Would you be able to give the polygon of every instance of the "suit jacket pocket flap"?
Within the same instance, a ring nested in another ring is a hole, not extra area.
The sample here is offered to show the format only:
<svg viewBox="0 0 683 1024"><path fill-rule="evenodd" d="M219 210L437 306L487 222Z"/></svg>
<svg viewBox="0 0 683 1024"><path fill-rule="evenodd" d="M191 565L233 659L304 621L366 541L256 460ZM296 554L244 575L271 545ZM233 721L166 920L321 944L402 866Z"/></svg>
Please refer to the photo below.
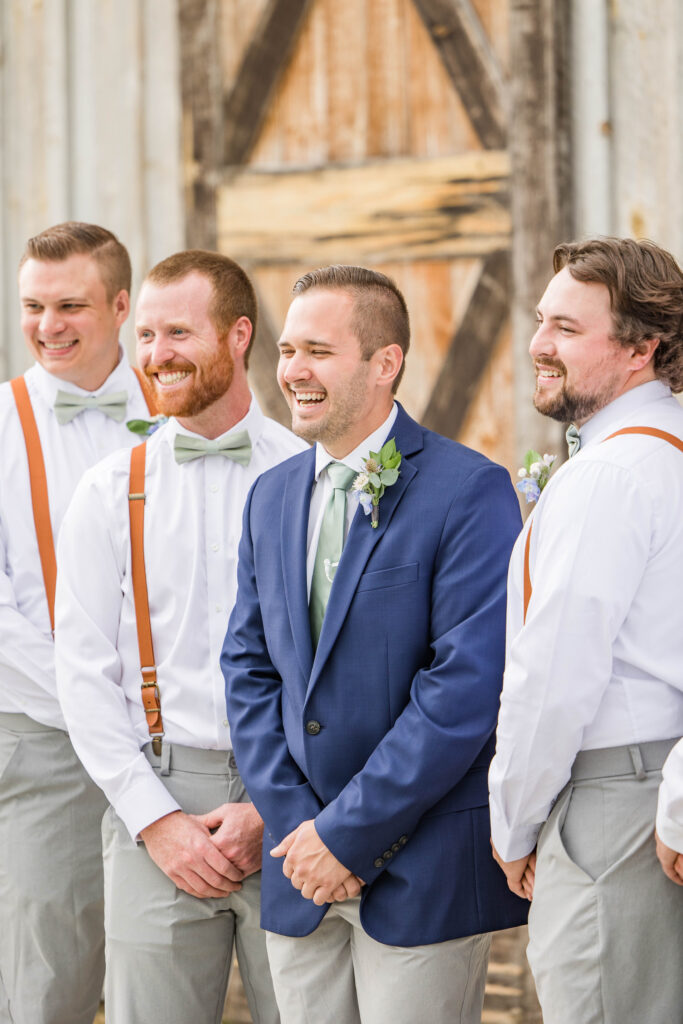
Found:
<svg viewBox="0 0 683 1024"><path fill-rule="evenodd" d="M395 586L417 581L419 573L419 563L414 562L403 565L364 573L358 581L357 592L367 590Z"/></svg>

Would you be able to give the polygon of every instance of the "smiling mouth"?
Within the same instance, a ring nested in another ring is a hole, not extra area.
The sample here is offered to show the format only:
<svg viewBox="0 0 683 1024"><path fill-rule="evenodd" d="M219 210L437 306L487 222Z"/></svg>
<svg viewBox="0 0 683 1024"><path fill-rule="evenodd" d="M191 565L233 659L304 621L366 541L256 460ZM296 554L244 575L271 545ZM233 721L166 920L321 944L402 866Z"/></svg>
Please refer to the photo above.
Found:
<svg viewBox="0 0 683 1024"><path fill-rule="evenodd" d="M316 391L296 391L290 388L290 390L298 406L302 408L311 407L324 401L327 393Z"/></svg>
<svg viewBox="0 0 683 1024"><path fill-rule="evenodd" d="M543 383L543 382L561 378L563 375L560 370L553 368L542 368L536 367L536 375L537 383Z"/></svg>
<svg viewBox="0 0 683 1024"><path fill-rule="evenodd" d="M158 372L153 375L157 382L164 387L172 386L178 383L190 375L190 371L181 371L177 370L173 371Z"/></svg>
<svg viewBox="0 0 683 1024"><path fill-rule="evenodd" d="M78 339L73 339L66 341L50 341L39 339L39 343L47 352L58 352L70 350L78 343Z"/></svg>

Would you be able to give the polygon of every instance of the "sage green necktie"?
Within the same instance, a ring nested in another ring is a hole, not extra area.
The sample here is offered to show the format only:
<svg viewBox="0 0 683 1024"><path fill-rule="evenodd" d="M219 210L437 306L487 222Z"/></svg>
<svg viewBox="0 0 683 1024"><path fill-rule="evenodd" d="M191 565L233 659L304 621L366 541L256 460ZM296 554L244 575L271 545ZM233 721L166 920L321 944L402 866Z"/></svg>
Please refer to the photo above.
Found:
<svg viewBox="0 0 683 1024"><path fill-rule="evenodd" d="M54 409L57 420L60 425L68 423L85 410L95 408L116 421L121 422L125 418L128 399L128 395L126 391L97 395L84 395L58 390L54 405Z"/></svg>
<svg viewBox="0 0 683 1024"><path fill-rule="evenodd" d="M580 434L577 428L572 423L567 429L565 434L568 447L569 459L579 451L581 444Z"/></svg>
<svg viewBox="0 0 683 1024"><path fill-rule="evenodd" d="M213 440L181 433L176 434L174 442L174 453L176 462L180 464L210 455L220 455L246 466L251 459L252 447L248 432L245 430L230 434L222 438Z"/></svg>
<svg viewBox="0 0 683 1024"><path fill-rule="evenodd" d="M312 579L309 606L312 639L315 648L317 646L332 584L343 549L346 514L346 499L348 489L357 474L354 470L339 462L332 462L326 468L333 487L332 494L326 506L322 520Z"/></svg>

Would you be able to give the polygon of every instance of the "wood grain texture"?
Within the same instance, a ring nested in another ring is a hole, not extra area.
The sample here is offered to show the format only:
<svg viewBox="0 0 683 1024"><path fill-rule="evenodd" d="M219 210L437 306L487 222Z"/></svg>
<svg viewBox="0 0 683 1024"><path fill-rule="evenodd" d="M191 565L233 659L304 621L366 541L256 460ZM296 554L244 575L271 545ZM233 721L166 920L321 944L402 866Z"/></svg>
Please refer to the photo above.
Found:
<svg viewBox="0 0 683 1024"><path fill-rule="evenodd" d="M221 250L238 259L258 263L297 262L306 264L452 257L483 254L509 246L509 219L507 209L507 156L505 152L477 152L431 160L398 160L355 167L272 175L246 172L218 189L218 239Z"/></svg>
<svg viewBox="0 0 683 1024"><path fill-rule="evenodd" d="M508 315L510 300L510 264L508 252L495 252L483 260L480 277L443 365L439 379L423 417L424 425L451 438L457 437L483 374L488 364Z"/></svg>
<svg viewBox="0 0 683 1024"><path fill-rule="evenodd" d="M223 102L223 131L222 164L229 167L243 164L247 159L260 132L271 97L294 48L300 27L306 15L310 0L269 0L247 46L232 89Z"/></svg>
<svg viewBox="0 0 683 1024"><path fill-rule="evenodd" d="M498 67L497 60L470 0L413 0L433 39L435 45L484 147L491 149L500 149L506 145L505 105L502 74Z"/></svg>

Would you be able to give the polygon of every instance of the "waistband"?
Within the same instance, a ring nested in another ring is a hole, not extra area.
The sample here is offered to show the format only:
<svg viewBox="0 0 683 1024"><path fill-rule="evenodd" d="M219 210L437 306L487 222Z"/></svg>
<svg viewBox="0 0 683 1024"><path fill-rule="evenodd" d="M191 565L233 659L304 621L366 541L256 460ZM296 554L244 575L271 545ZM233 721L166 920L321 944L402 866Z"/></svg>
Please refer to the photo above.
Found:
<svg viewBox="0 0 683 1024"><path fill-rule="evenodd" d="M65 730L60 729L37 722L24 713L16 712L0 712L0 727L12 732L31 733L43 732L52 733L61 733L66 736Z"/></svg>
<svg viewBox="0 0 683 1024"><path fill-rule="evenodd" d="M150 742L143 747L142 751L151 765L161 770L161 774L168 774L171 770L210 775L222 775L229 774L234 775L237 771L236 761L232 750L218 750L189 747L164 741L160 755L155 754Z"/></svg>
<svg viewBox="0 0 683 1024"><path fill-rule="evenodd" d="M576 758L571 771L571 781L577 781L624 776L633 776L640 781L644 780L647 772L661 769L672 747L678 742L678 737L638 744L586 750L580 751Z"/></svg>

